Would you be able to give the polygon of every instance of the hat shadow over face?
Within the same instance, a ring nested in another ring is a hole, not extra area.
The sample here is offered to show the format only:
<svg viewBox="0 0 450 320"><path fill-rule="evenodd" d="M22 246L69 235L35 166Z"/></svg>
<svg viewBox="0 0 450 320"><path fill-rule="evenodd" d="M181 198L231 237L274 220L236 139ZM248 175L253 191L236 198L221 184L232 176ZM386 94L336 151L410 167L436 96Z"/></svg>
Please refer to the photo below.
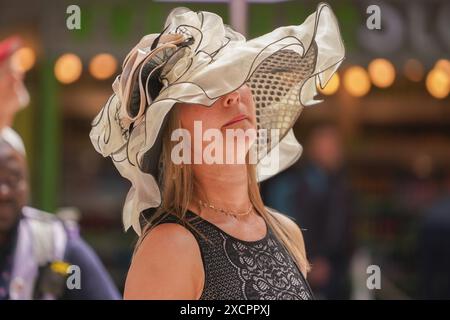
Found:
<svg viewBox="0 0 450 320"><path fill-rule="evenodd" d="M177 103L174 109L179 120L180 127L189 133L190 139L191 159L195 159L195 153L201 157L210 155L211 148L215 149L212 153L218 164L234 164L241 163L237 155L246 155L251 146L255 141L257 136L256 109L252 92L249 86L245 84L236 90L224 95L217 100L210 106L206 107L199 104ZM201 158L203 163L211 163L211 160ZM201 145L195 144L195 139L201 140Z"/></svg>

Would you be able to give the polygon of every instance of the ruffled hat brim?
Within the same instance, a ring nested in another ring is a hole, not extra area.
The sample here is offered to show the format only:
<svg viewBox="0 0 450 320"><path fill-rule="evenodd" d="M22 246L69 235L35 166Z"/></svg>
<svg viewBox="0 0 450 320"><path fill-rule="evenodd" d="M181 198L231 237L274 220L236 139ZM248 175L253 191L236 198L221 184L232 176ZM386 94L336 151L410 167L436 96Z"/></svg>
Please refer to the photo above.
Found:
<svg viewBox="0 0 450 320"><path fill-rule="evenodd" d="M282 27L262 36L248 41L241 35L225 25L219 16L208 12L193 12L185 8L178 8L171 12L167 19L164 32L180 34L191 40L188 46L183 47L183 52L169 68L162 66L159 77L163 86L155 99L145 98L148 103L145 110L136 118L131 119L126 107L129 101L124 101L123 83L128 79L119 76L113 85L114 93L94 120L90 136L95 149L105 157L110 156L122 176L131 181L132 185L126 199L123 214L124 229L131 227L140 235L140 213L149 208L156 208L162 203L156 172L143 168L143 159L148 156L154 163L150 167L156 168L159 157L161 132L167 115L175 103L181 102L211 106L218 98L247 84L251 87L257 109L257 120L258 128L281 130L280 142L267 148L258 162L257 169L259 180L264 180L282 171L297 161L303 149L294 136L292 128L303 108L321 102L314 99L317 94L316 86L324 87L344 59L345 52L336 18L328 4L320 3L315 12L308 17L303 24ZM274 155L278 157L276 166L265 166ZM160 35L147 35L145 46ZM144 50L138 44L133 50Z"/></svg>

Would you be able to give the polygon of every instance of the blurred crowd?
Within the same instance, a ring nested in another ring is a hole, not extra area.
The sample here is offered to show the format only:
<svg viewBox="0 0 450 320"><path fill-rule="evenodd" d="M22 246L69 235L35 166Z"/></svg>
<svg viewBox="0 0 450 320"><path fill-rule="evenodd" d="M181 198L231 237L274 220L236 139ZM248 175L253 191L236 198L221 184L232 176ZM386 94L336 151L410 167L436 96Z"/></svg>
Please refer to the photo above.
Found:
<svg viewBox="0 0 450 320"><path fill-rule="evenodd" d="M377 297L366 286L367 275L366 268L374 263L383 263L382 257L378 257L376 252L370 253L371 248L357 237L357 222L359 213L363 211L358 200L358 191L352 188L351 179L345 157L342 139L336 125L331 122L324 122L313 126L305 140L305 154L301 161L281 174L263 184L263 195L267 205L287 214L294 218L302 229L310 263L312 267L308 279L318 299L369 299ZM414 262L413 270L417 277L417 292L415 296L409 296L403 293L387 278L382 278L382 282L387 288L386 298L450 299L450 176L444 172L440 172L418 182L421 187L428 183L433 184L434 192L421 206L416 206L419 216L414 235L416 248L411 248Z"/></svg>

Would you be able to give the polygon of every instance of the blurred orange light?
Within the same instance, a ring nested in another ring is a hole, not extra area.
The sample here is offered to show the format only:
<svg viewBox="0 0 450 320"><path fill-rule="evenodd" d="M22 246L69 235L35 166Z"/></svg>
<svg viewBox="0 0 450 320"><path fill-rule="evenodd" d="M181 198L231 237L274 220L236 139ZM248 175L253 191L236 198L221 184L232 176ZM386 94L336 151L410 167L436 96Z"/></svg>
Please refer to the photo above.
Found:
<svg viewBox="0 0 450 320"><path fill-rule="evenodd" d="M440 59L436 62L435 67L437 69L439 69L445 72L450 76L450 61L446 59Z"/></svg>
<svg viewBox="0 0 450 320"><path fill-rule="evenodd" d="M343 83L345 88L352 96L361 97L365 95L370 91L371 85L369 77L367 71L363 68L359 66L352 66L345 71Z"/></svg>
<svg viewBox="0 0 450 320"><path fill-rule="evenodd" d="M32 48L28 47L22 47L15 52L11 58L11 60L13 67L22 72L25 72L31 69L34 65L36 60L36 56L34 51Z"/></svg>
<svg viewBox="0 0 450 320"><path fill-rule="evenodd" d="M396 72L394 66L388 60L379 58L380 59L375 59L369 64L368 69L369 74L372 81L375 86L382 88L386 88L392 85L395 79Z"/></svg>
<svg viewBox="0 0 450 320"><path fill-rule="evenodd" d="M68 53L64 54L58 58L55 64L54 71L56 77L58 81L62 83L67 84L74 82L80 77L82 70L82 63L79 57L74 54Z"/></svg>
<svg viewBox="0 0 450 320"><path fill-rule="evenodd" d="M340 78L338 74L339 73L334 73L333 75L326 85L325 88L321 89L320 86L321 85L318 85L318 89L322 94L327 95L331 95L335 93L338 89L340 85Z"/></svg>
<svg viewBox="0 0 450 320"><path fill-rule="evenodd" d="M409 59L405 62L404 67L404 73L406 77L407 78L411 81L415 82L419 82L423 79L424 73L424 68L421 62L416 59Z"/></svg>
<svg viewBox="0 0 450 320"><path fill-rule="evenodd" d="M448 74L444 71L440 69L434 68L428 74L426 80L426 85L427 89L432 96L436 98L441 99L445 98L449 94L450 88L450 78Z"/></svg>
<svg viewBox="0 0 450 320"><path fill-rule="evenodd" d="M110 78L116 71L117 67L117 61L113 55L106 53L95 55L92 59L89 66L89 70L92 76L96 78L101 80Z"/></svg>

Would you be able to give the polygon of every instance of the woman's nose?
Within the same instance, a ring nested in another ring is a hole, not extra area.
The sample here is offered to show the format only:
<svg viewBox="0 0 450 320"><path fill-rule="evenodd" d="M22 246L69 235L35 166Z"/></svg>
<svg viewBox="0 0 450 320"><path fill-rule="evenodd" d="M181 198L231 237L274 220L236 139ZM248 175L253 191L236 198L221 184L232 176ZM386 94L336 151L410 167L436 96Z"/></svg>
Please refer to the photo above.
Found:
<svg viewBox="0 0 450 320"><path fill-rule="evenodd" d="M230 107L234 105L238 105L240 101L240 94L238 91L234 91L228 94L224 96L223 105L225 107Z"/></svg>

